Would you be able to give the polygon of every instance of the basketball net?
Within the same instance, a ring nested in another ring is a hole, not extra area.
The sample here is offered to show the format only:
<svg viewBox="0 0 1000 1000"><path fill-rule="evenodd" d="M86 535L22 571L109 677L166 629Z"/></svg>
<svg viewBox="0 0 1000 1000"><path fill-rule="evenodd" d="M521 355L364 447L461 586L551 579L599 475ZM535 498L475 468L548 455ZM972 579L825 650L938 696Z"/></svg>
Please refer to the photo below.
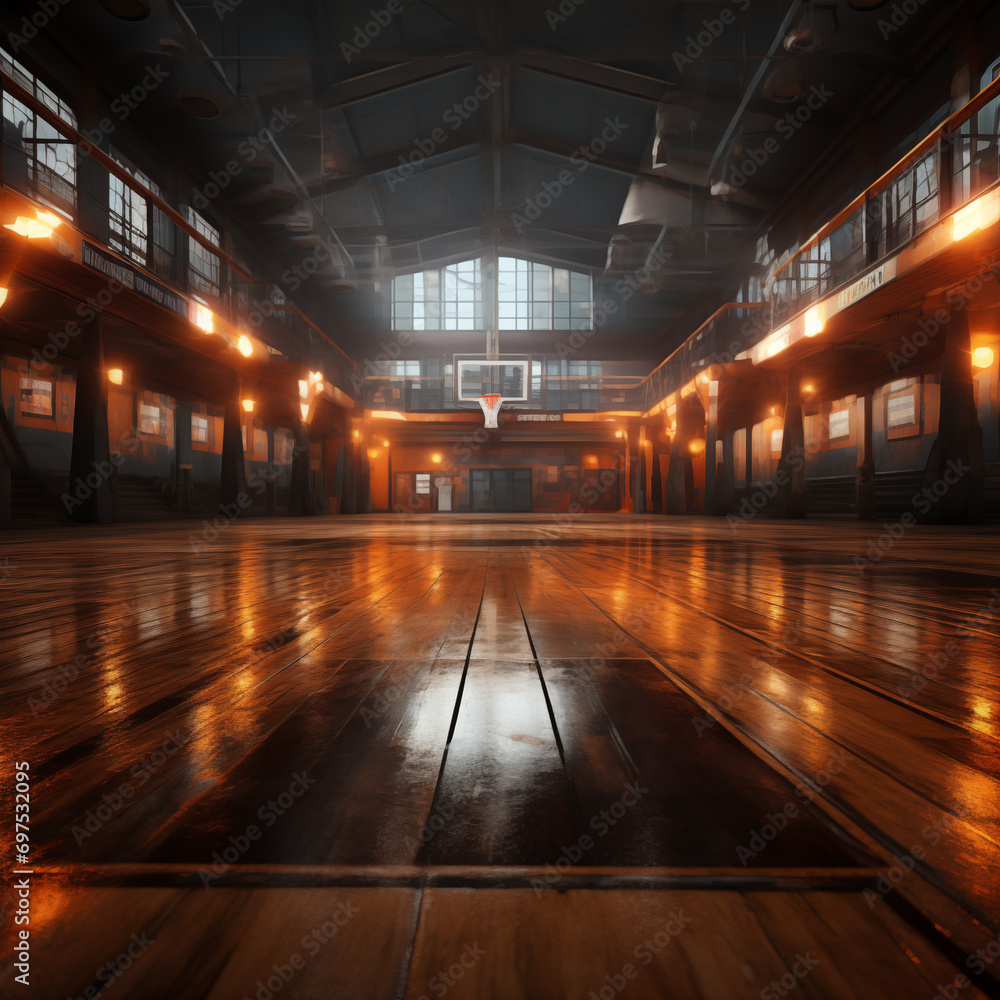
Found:
<svg viewBox="0 0 1000 1000"><path fill-rule="evenodd" d="M498 426L498 414L502 404L503 397L500 395L482 395L479 400L485 419L485 427L488 429L496 429Z"/></svg>

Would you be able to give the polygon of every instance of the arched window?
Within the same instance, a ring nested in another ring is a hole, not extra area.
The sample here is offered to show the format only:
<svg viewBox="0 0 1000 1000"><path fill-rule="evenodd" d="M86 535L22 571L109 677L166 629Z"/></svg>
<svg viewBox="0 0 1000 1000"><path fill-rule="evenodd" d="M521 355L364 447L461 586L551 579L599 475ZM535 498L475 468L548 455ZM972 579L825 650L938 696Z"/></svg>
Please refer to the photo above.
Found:
<svg viewBox="0 0 1000 1000"><path fill-rule="evenodd" d="M503 330L575 330L592 328L593 302L591 275L511 257L500 257L498 264L498 329Z"/></svg>
<svg viewBox="0 0 1000 1000"><path fill-rule="evenodd" d="M511 257L499 257L496 282L488 280L479 258L413 274L397 275L392 282L392 329L397 330L454 330L473 331L486 330L486 315L496 315L498 330L584 330L593 328L593 288L590 274Z"/></svg>

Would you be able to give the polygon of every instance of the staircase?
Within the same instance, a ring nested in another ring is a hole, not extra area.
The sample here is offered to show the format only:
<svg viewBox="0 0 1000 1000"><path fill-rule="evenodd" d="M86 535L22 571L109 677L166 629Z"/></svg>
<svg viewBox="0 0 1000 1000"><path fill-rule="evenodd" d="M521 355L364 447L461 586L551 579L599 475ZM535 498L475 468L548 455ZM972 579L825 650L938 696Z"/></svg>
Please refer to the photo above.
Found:
<svg viewBox="0 0 1000 1000"><path fill-rule="evenodd" d="M838 516L847 517L856 517L857 509L856 504L855 477L831 477L807 480L805 508L807 517L817 516L822 517Z"/></svg>
<svg viewBox="0 0 1000 1000"><path fill-rule="evenodd" d="M117 491L116 514L115 521L121 523L138 523L181 519L182 513L171 504L173 484L169 481L130 474L119 474Z"/></svg>
<svg viewBox="0 0 1000 1000"><path fill-rule="evenodd" d="M913 508L913 496L920 492L923 475L922 470L908 470L908 471L877 474L875 488L875 518L897 518L902 514L908 512L919 518L918 512Z"/></svg>
<svg viewBox="0 0 1000 1000"><path fill-rule="evenodd" d="M34 477L18 470L11 470L11 527L19 527L69 522L68 512L59 499L65 487L65 477Z"/></svg>

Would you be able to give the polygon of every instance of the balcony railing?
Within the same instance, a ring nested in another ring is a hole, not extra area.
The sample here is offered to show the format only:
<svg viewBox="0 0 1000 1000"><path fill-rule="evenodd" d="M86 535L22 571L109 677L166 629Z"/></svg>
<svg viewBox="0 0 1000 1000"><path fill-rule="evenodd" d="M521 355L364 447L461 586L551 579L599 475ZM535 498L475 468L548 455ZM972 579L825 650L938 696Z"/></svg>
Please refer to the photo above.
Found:
<svg viewBox="0 0 1000 1000"><path fill-rule="evenodd" d="M772 307L772 325L775 329L819 299L862 276L953 211L982 194L1000 180L1000 149L997 131L998 108L989 106L1000 102L1000 78L988 86L919 143L895 165L823 227L767 279Z"/></svg>

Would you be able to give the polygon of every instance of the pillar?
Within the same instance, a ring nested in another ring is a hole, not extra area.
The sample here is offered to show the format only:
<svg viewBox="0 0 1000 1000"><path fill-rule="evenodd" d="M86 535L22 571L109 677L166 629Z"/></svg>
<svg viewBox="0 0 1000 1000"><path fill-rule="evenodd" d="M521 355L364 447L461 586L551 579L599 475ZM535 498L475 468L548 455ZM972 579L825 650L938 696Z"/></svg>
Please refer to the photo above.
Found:
<svg viewBox="0 0 1000 1000"><path fill-rule="evenodd" d="M248 500L246 484L246 472L242 430L242 411L240 395L240 380L237 372L232 372L225 402L220 484L220 512L226 516L238 517Z"/></svg>
<svg viewBox="0 0 1000 1000"><path fill-rule="evenodd" d="M971 344L968 311L954 313L947 327L941 377L939 432L929 456L922 483L922 490L927 490L931 506L925 518L933 523L950 524L981 523L983 519L985 485L983 435L976 410L971 364Z"/></svg>
<svg viewBox="0 0 1000 1000"><path fill-rule="evenodd" d="M0 454L0 527L8 526L12 518L12 504L11 471L1 451Z"/></svg>
<svg viewBox="0 0 1000 1000"><path fill-rule="evenodd" d="M724 432L721 436L723 447L722 461L717 470L716 487L716 514L720 516L730 514L734 508L735 470L734 429L730 429Z"/></svg>
<svg viewBox="0 0 1000 1000"><path fill-rule="evenodd" d="M873 446L873 390L867 390L859 400L859 415L862 425L859 433L855 490L857 520L875 520L875 495L876 475Z"/></svg>
<svg viewBox="0 0 1000 1000"><path fill-rule="evenodd" d="M778 490L779 501L774 512L787 518L800 518L805 516L805 450L803 412L800 393L800 379L798 373L791 371L787 376L786 399L783 417L782 448L775 479Z"/></svg>
<svg viewBox="0 0 1000 1000"><path fill-rule="evenodd" d="M70 471L70 485L65 499L71 518L86 523L113 523L115 514L111 480L113 468L110 458L108 418L108 393L103 351L103 338L100 318L83 324L77 378Z"/></svg>
<svg viewBox="0 0 1000 1000"><path fill-rule="evenodd" d="M344 456L343 469L341 512L345 514L358 514L356 475L356 464L355 457L356 444L352 436L348 436L343 447Z"/></svg>
<svg viewBox="0 0 1000 1000"><path fill-rule="evenodd" d="M289 512L291 516L311 516L314 512L313 501L310 480L310 452L308 426L300 420L293 431L294 439L290 489Z"/></svg>
<svg viewBox="0 0 1000 1000"><path fill-rule="evenodd" d="M650 480L649 511L658 514L663 514L663 488L660 457L661 453L659 437L660 431L655 431L651 437L650 456L651 467Z"/></svg>
<svg viewBox="0 0 1000 1000"><path fill-rule="evenodd" d="M364 514L370 514L372 509L371 502L370 467L370 462L368 456L369 438L367 437L359 444L358 457L358 512ZM432 475L432 482L438 477L435 471Z"/></svg>
<svg viewBox="0 0 1000 1000"><path fill-rule="evenodd" d="M277 474L275 462L275 428L269 425L266 430L267 438L267 450L268 472L266 483L266 492L265 496L266 512L268 516L275 516L277 511Z"/></svg>
<svg viewBox="0 0 1000 1000"><path fill-rule="evenodd" d="M748 497L752 494L754 485L753 468L754 451L753 446L753 424L752 420L746 428L745 441L745 496Z"/></svg>
<svg viewBox="0 0 1000 1000"><path fill-rule="evenodd" d="M185 515L191 513L192 499L192 414L193 408L191 402L178 399L176 406L175 435L175 449L176 479L180 501L181 512Z"/></svg>
<svg viewBox="0 0 1000 1000"><path fill-rule="evenodd" d="M719 499L718 492L720 488L718 473L716 466L716 443L718 439L718 393L719 385L718 381L714 380L709 383L709 402L706 417L705 485L705 515L714 515L725 512L719 510Z"/></svg>

